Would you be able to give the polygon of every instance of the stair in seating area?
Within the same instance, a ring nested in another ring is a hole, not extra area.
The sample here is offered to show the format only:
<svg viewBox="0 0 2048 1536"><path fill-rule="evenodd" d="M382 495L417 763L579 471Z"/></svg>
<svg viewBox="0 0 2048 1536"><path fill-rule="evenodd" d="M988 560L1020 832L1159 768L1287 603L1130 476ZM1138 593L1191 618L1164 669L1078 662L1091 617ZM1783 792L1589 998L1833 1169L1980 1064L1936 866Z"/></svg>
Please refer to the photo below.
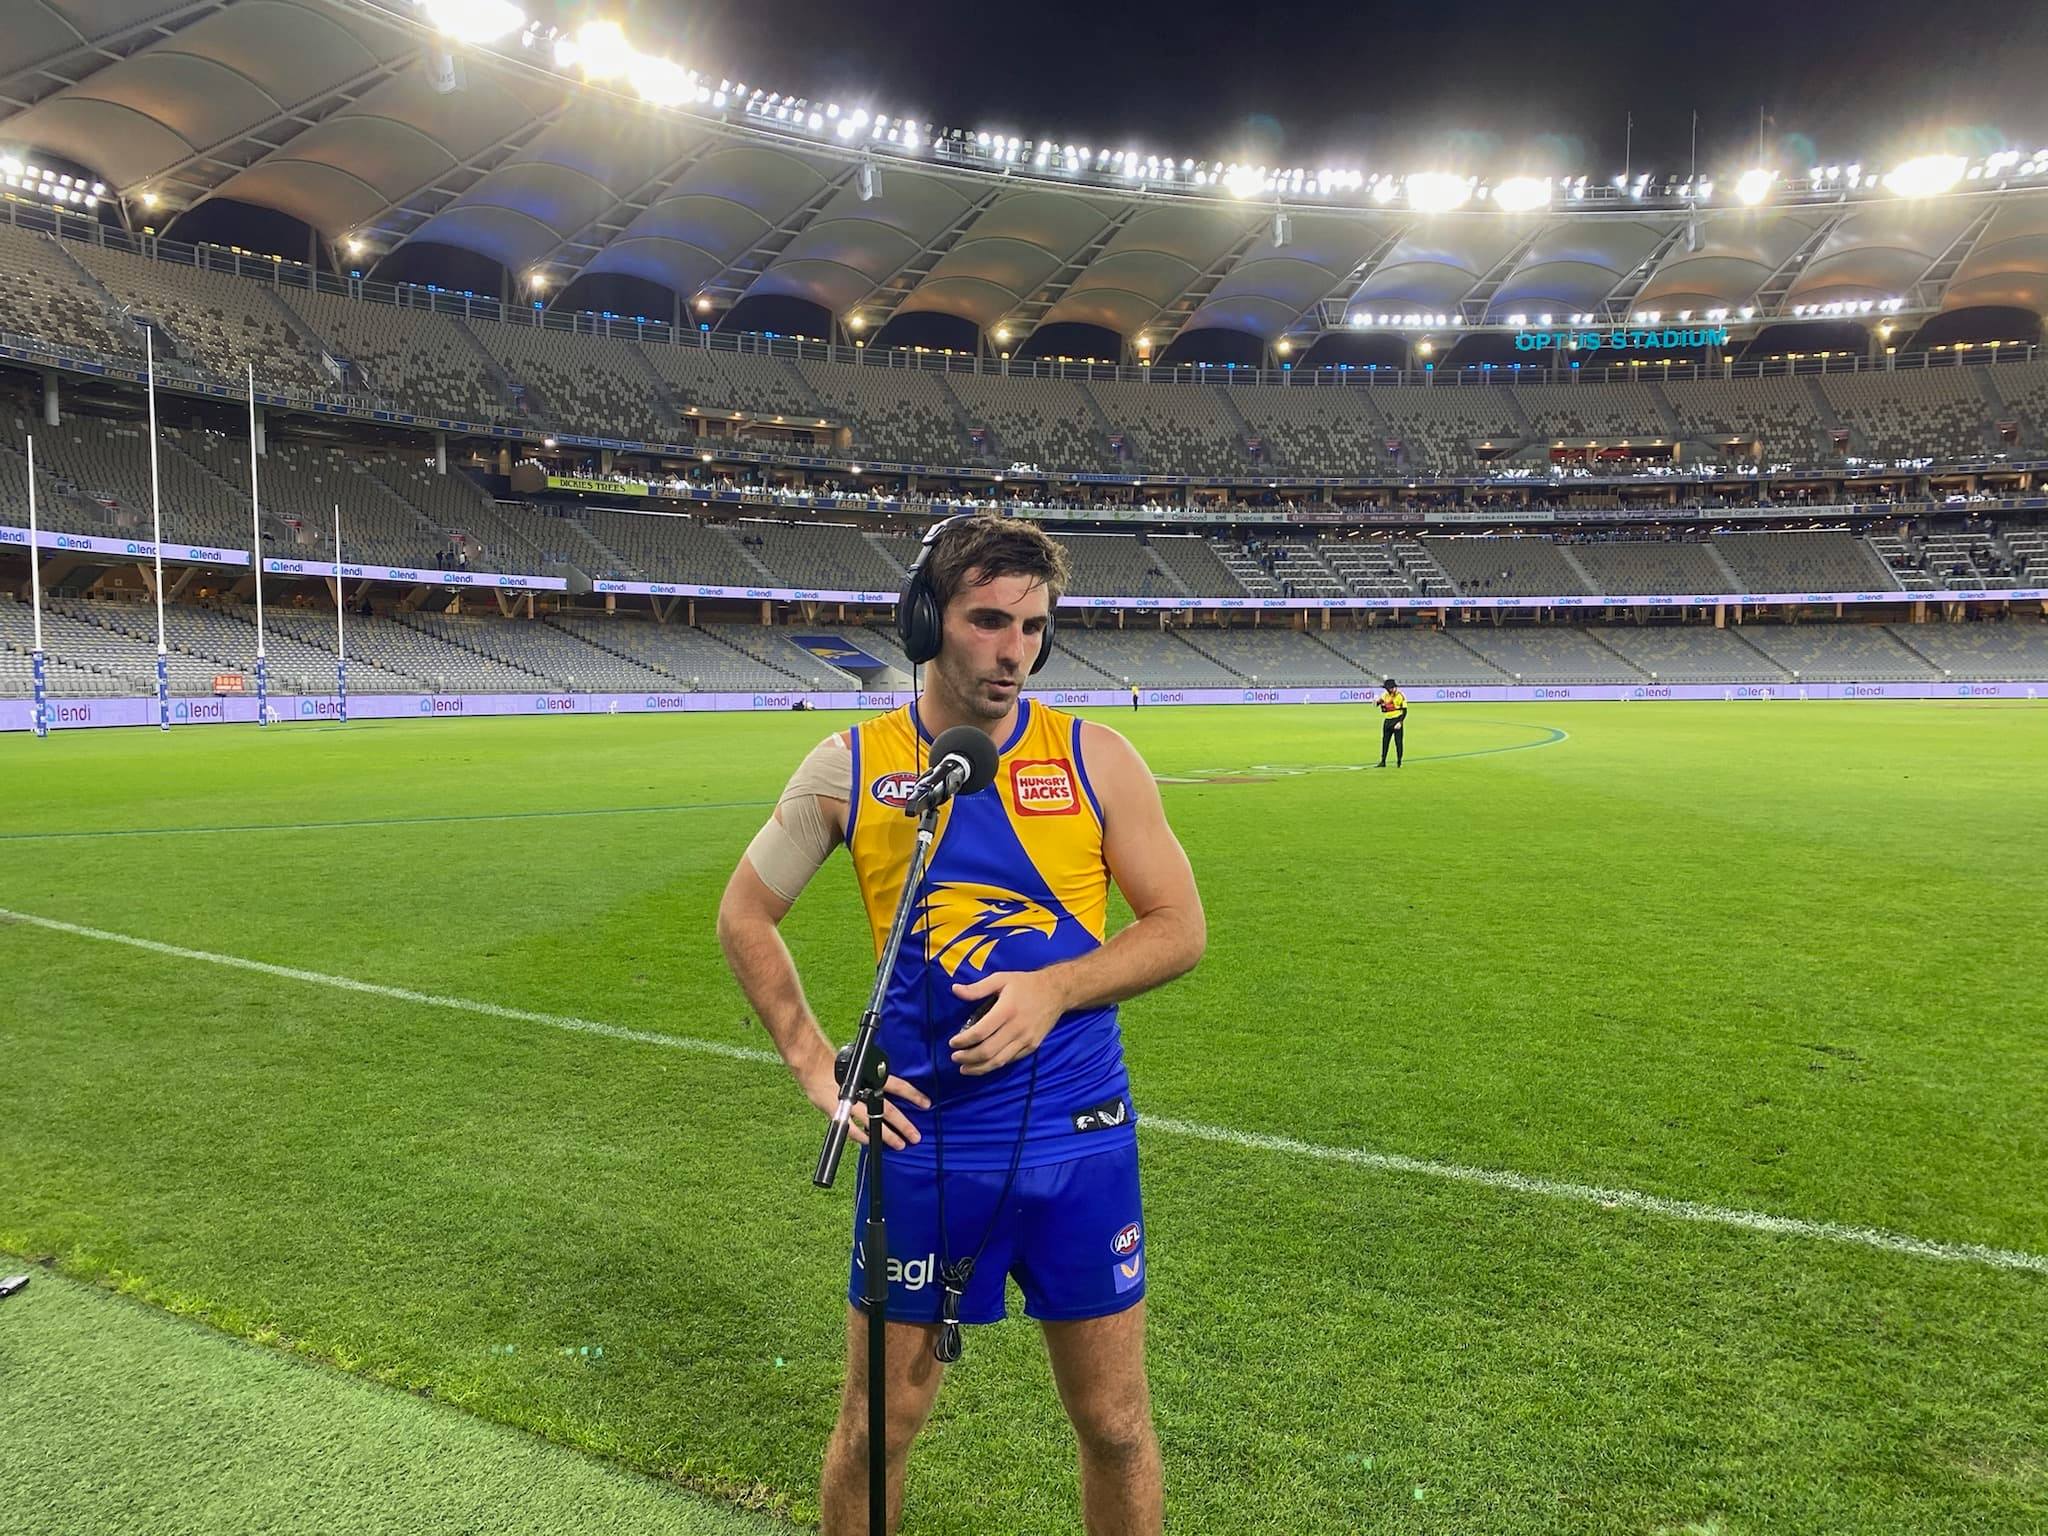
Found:
<svg viewBox="0 0 2048 1536"><path fill-rule="evenodd" d="M1569 544L1560 542L1555 545L1561 559L1583 585L1587 592L1598 594L1604 591L1600 584L1576 557Z"/></svg>

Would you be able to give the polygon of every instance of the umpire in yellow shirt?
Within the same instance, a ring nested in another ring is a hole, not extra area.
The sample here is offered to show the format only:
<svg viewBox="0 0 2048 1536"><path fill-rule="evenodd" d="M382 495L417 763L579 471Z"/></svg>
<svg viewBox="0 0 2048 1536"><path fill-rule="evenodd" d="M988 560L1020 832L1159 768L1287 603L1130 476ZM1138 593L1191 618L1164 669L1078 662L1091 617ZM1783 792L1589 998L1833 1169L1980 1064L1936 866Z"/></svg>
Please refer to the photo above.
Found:
<svg viewBox="0 0 2048 1536"><path fill-rule="evenodd" d="M1404 753L1405 723L1408 710L1407 701L1394 678L1388 677L1383 680L1383 691L1377 702L1383 718L1381 754L1377 767L1385 768L1389 745L1394 749L1396 767L1402 766Z"/></svg>

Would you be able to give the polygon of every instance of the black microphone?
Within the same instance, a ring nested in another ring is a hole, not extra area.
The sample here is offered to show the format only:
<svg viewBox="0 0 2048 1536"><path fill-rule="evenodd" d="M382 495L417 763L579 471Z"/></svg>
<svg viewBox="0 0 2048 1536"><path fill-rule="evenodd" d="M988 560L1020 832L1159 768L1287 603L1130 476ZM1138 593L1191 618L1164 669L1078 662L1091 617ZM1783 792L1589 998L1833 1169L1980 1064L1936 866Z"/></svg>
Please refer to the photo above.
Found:
<svg viewBox="0 0 2048 1536"><path fill-rule="evenodd" d="M991 737L975 727L962 725L948 729L937 738L932 747L933 765L918 781L906 805L906 815L940 805L957 794L974 794L994 782L999 757Z"/></svg>

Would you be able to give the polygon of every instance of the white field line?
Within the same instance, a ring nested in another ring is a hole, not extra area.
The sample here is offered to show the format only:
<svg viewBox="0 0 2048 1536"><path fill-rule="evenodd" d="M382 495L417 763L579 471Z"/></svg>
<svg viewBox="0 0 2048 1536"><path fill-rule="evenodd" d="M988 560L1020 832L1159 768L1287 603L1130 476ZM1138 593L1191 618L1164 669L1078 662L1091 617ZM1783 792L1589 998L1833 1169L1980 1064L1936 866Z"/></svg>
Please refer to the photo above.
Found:
<svg viewBox="0 0 2048 1536"><path fill-rule="evenodd" d="M1772 1235L1847 1244L1908 1257L2048 1274L2048 1255L1971 1243L1944 1242L1876 1228L1790 1217L1497 1170L1472 1167L1149 1115L1140 1120L1142 1130L1244 1149L1395 1174L1422 1176L1503 1191ZM430 993L201 950L0 908L0 920L157 954L403 1002L735 1060L780 1065L774 1051L629 1028L584 1018L513 1008L489 1002Z"/></svg>

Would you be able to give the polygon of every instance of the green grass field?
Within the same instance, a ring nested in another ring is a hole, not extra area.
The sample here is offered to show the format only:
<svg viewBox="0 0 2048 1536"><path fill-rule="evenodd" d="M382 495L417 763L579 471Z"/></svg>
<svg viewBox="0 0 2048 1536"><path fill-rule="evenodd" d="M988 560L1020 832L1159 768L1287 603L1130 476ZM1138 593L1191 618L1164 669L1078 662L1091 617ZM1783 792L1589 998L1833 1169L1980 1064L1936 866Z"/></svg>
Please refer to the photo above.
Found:
<svg viewBox="0 0 2048 1536"><path fill-rule="evenodd" d="M1147 1186L1154 1376L1172 1529L1193 1532L2036 1532L2048 1526L2048 708L1783 703L1417 707L1407 768L1369 773L1377 722L1343 708L1162 710L1108 717L1146 752L1206 894L1212 944L1193 976L1124 1010ZM850 1180L828 1197L808 1184L822 1125L778 1066L676 1043L761 1046L711 933L721 883L787 771L831 716L402 722L0 738L0 1201L0 1253L45 1260L221 1330L424 1395L739 1506L806 1524L840 1373ZM1071 1450L1032 1325L1020 1319L975 1334L913 1462L906 1531L1057 1534L1079 1529ZM0 1413L0 1502L34 1518L83 1464L112 1497L158 1498L183 1465L124 1453L149 1435L149 1394L96 1390L66 1459L18 1455L44 1421ZM843 858L806 895L786 929L816 1006L845 1035L872 961ZM49 1345L21 1298L0 1304L0 1365ZM180 1526L246 1531L251 1498ZM47 927L26 916L159 942L183 955ZM279 1529L294 1522L291 1480L275 1480Z"/></svg>

